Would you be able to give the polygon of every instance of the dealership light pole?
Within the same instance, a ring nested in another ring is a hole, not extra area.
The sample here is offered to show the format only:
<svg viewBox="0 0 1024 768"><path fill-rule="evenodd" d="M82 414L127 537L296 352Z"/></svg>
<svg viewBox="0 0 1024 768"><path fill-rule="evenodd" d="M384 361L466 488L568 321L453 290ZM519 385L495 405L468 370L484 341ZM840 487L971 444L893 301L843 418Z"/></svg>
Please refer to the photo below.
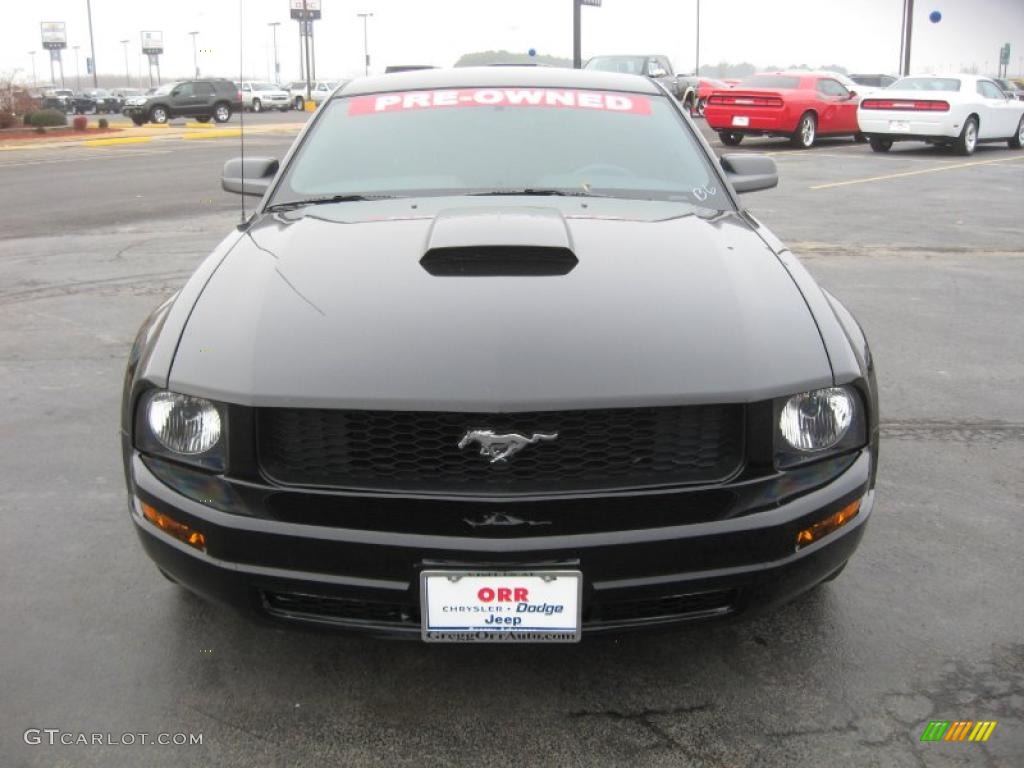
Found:
<svg viewBox="0 0 1024 768"><path fill-rule="evenodd" d="M373 13L357 13L356 16L363 18L364 34L364 75L368 75L368 73L370 62L370 57L368 53L368 43L367 22L368 18L373 16Z"/></svg>
<svg viewBox="0 0 1024 768"><path fill-rule="evenodd" d="M195 78L198 79L200 75L199 69L197 61L197 49L196 36L198 35L198 31L193 31L188 33L192 38Z"/></svg>
<svg viewBox="0 0 1024 768"><path fill-rule="evenodd" d="M72 46L75 53L76 71L76 90L80 91L81 89L80 73L79 60L79 53L80 46L78 45Z"/></svg>
<svg viewBox="0 0 1024 768"><path fill-rule="evenodd" d="M695 65L695 75L699 76L700 66L699 62L700 60L700 0L696 0L696 42Z"/></svg>
<svg viewBox="0 0 1024 768"><path fill-rule="evenodd" d="M129 67L128 46L130 40L127 39L119 41L124 45L124 50L126 73L126 86L130 87L130 71Z"/></svg>
<svg viewBox="0 0 1024 768"><path fill-rule="evenodd" d="M93 30L91 12L91 0L87 0L87 8L90 43L92 70L94 88L98 88L97 65L95 54L95 50L93 34Z"/></svg>
<svg viewBox="0 0 1024 768"><path fill-rule="evenodd" d="M272 22L267 24L272 28L273 40L274 70L274 82L277 83L280 81L280 66L278 56L278 51L276 37L276 30L280 23L281 22Z"/></svg>
<svg viewBox="0 0 1024 768"><path fill-rule="evenodd" d="M911 62L911 46L913 27L914 0L906 0L905 5L905 20L904 24L905 32L905 40L903 48L903 58L901 75L906 76L910 74Z"/></svg>

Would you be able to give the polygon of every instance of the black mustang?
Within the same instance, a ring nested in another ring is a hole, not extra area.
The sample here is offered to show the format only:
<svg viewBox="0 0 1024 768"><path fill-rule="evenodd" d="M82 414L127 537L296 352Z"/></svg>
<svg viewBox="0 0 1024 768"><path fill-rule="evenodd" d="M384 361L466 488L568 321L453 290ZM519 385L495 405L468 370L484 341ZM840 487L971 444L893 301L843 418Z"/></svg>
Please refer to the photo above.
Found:
<svg viewBox="0 0 1024 768"><path fill-rule="evenodd" d="M736 194L776 185L775 163L753 154L715 155L665 88L644 77L542 68L467 68L394 74L347 83L323 104L282 161L251 156L225 164L224 189L262 197L250 219L224 239L186 284L146 320L132 349L125 380L121 429L131 521L146 550L169 580L264 618L435 640L571 641L590 633L744 614L789 600L837 575L856 549L874 507L879 413L871 352L854 318L742 204Z"/></svg>

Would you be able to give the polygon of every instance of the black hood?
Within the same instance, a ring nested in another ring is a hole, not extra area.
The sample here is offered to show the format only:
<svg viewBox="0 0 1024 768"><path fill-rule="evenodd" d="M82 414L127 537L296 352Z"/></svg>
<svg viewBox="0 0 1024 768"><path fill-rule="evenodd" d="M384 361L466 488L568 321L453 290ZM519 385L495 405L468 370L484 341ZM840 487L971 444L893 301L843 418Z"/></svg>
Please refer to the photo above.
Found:
<svg viewBox="0 0 1024 768"><path fill-rule="evenodd" d="M170 389L242 404L350 408L500 411L753 401L832 384L830 365L813 318L787 271L745 220L735 214L695 215L689 207L655 203L631 203L614 215L609 200L588 204L559 199L548 205L490 198L485 201L434 200L427 206L404 203L351 203L306 209L305 213L263 217L236 246L207 284L186 325L170 372ZM521 274L429 269L422 257L471 252L474 247L490 248L508 266L520 256L543 259L545 247L572 260L555 273Z"/></svg>

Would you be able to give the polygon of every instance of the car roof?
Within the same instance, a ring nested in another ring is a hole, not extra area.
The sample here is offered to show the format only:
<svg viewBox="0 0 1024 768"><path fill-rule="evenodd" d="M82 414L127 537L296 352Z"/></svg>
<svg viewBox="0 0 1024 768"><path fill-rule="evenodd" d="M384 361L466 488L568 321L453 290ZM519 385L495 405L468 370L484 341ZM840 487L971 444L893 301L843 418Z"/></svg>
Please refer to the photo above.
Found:
<svg viewBox="0 0 1024 768"><path fill-rule="evenodd" d="M553 67L465 67L461 68L422 70L358 78L344 85L335 94L345 96L394 91L473 87L538 87L595 89L660 94L660 88L643 76Z"/></svg>

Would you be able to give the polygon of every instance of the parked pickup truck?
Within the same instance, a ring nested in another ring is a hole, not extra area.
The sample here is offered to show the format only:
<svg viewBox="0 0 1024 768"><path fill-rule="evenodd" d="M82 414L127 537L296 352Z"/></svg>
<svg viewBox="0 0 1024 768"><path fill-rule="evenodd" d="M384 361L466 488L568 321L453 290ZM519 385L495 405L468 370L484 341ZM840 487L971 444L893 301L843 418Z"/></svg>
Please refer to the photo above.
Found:
<svg viewBox="0 0 1024 768"><path fill-rule="evenodd" d="M676 74L668 57L663 55L648 55L611 55L594 57L587 62L584 69L596 71L643 75L660 83L682 103L687 110L695 108L699 78L689 75Z"/></svg>

